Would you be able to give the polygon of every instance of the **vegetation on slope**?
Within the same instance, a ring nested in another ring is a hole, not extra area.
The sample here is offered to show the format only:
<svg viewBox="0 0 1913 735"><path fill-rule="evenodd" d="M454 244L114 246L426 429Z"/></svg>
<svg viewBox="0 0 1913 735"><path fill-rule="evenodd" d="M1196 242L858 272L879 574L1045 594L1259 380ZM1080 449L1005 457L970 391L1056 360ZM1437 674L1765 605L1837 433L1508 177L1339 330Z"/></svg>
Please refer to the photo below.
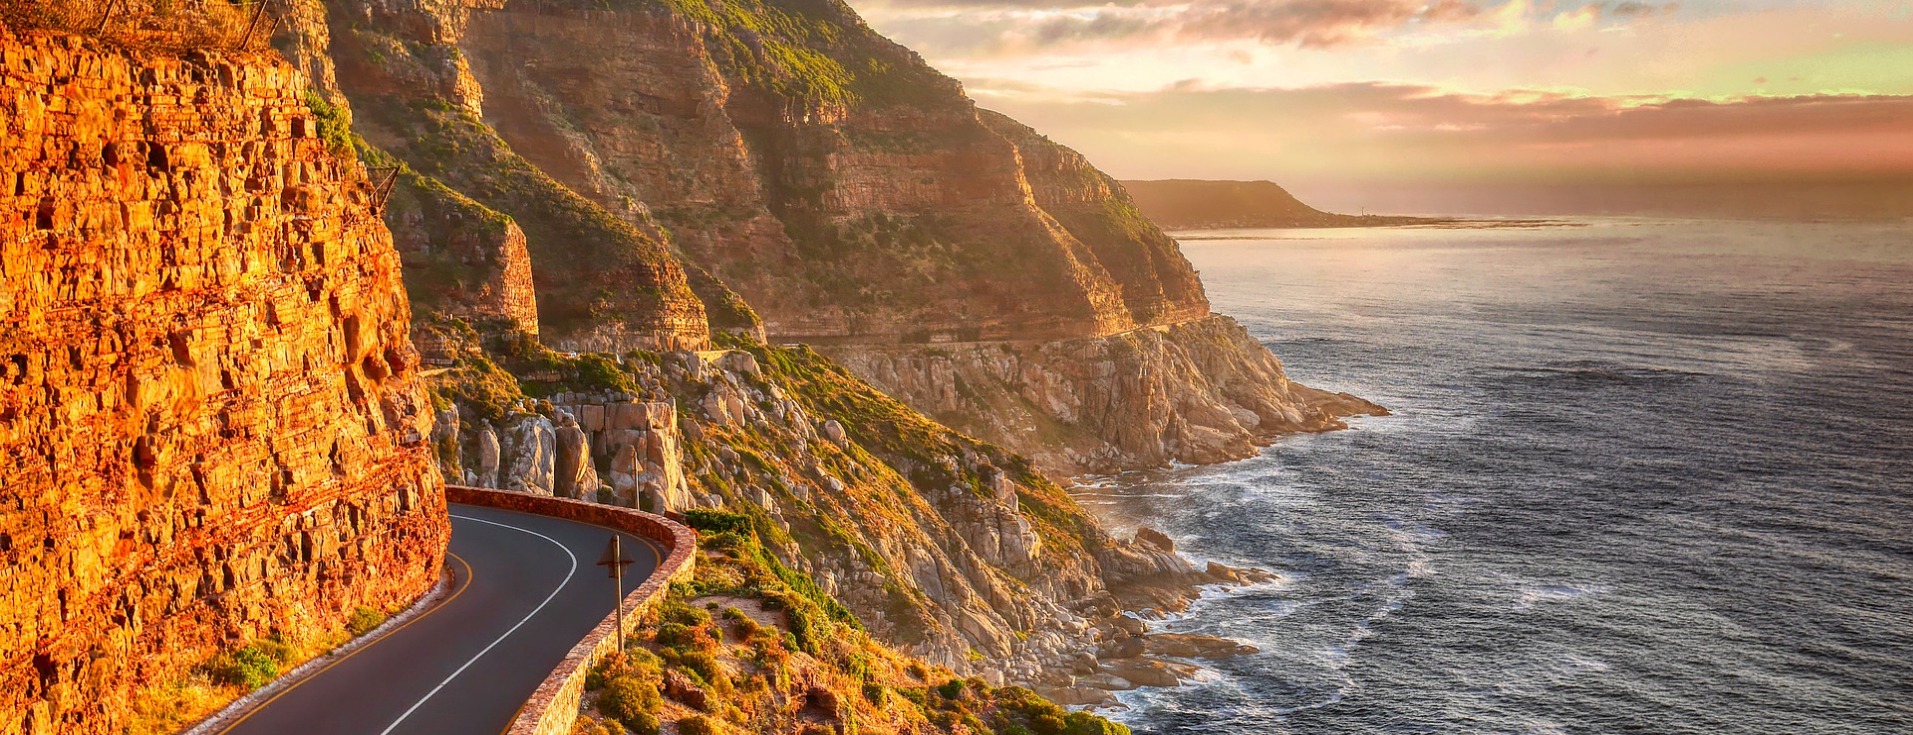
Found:
<svg viewBox="0 0 1913 735"><path fill-rule="evenodd" d="M610 4L620 9L665 11L701 24L713 59L730 74L749 85L781 97L817 105L841 106L859 102L875 104L920 104L947 99L957 84L923 64L915 54L870 32L850 8L837 0L611 0ZM606 0L572 0L587 8Z"/></svg>
<svg viewBox="0 0 1913 735"><path fill-rule="evenodd" d="M678 733L963 733L1014 735L1127 735L1129 729L1088 713L1071 713L1019 687L995 688L904 656L871 638L842 606L765 551L755 520L732 512L698 511L687 518L701 533L696 579L673 587L644 633L593 671L577 735L652 734L675 722Z"/></svg>
<svg viewBox="0 0 1913 735"><path fill-rule="evenodd" d="M1100 536L1092 518L1062 488L1036 470L1027 459L952 430L874 388L828 358L806 346L782 348L731 339L729 346L751 352L765 368L769 379L787 388L815 414L841 420L859 447L876 455L882 463L899 468L918 488L963 487L980 496L988 495L985 476L949 461L949 457L978 456L1010 474L1009 479L1019 486L1019 506L1035 520L1045 543L1061 550L1084 550L1086 540Z"/></svg>

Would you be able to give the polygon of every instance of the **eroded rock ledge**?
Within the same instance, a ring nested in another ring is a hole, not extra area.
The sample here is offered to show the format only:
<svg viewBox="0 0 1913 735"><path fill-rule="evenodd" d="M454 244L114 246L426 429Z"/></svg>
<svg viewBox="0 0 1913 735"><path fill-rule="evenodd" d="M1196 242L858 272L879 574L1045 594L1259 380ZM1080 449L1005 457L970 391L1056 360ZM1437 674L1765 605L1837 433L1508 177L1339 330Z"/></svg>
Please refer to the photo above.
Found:
<svg viewBox="0 0 1913 735"><path fill-rule="evenodd" d="M1386 415L1385 408L1348 394L1321 391L1288 380L1279 359L1230 317L1216 315L1197 321L1138 330L1106 338L1037 342L998 342L900 346L838 346L826 351L862 378L942 422L1035 459L1047 471L1064 476L1163 466L1173 462L1204 464L1246 458L1280 434L1342 429L1346 415Z"/></svg>

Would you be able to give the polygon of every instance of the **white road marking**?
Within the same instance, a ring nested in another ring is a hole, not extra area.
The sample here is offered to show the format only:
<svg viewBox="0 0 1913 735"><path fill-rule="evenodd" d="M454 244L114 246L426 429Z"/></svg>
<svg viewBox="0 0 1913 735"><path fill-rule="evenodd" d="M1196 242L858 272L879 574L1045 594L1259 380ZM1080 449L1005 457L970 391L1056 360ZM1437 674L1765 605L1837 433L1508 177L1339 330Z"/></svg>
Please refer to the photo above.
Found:
<svg viewBox="0 0 1913 735"><path fill-rule="evenodd" d="M481 523L522 532L541 538L559 547L570 559L571 566L564 579L542 602L521 620L475 655L404 712L399 718L382 731L379 735L388 735L418 709L474 663L542 611L569 582L576 572L578 565L577 557L565 545L550 537L532 530L472 517L451 514L452 518Z"/></svg>

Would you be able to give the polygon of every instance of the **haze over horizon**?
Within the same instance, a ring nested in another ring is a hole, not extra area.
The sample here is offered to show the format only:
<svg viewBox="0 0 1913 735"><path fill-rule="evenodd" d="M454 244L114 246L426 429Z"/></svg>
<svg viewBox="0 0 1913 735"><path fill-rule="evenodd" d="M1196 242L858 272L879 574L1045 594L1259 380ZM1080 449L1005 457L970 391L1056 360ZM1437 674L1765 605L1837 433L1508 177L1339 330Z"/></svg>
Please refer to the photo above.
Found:
<svg viewBox="0 0 1913 735"><path fill-rule="evenodd" d="M853 0L870 23L961 81L982 106L1005 112L1081 151L1118 178L1272 179L1318 207L1343 211L1454 212L1626 211L1658 202L1674 209L1790 205L1809 215L1820 205L1900 213L1913 195L1913 0L1686 0L1679 2L1512 0L1116 0Z"/></svg>

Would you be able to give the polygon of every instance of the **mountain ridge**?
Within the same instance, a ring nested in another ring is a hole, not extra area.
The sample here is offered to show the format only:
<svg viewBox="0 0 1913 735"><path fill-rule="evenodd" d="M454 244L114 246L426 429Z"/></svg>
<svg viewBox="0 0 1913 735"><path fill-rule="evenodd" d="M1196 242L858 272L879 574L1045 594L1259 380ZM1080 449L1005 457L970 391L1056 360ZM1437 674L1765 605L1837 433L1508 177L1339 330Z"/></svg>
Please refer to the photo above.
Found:
<svg viewBox="0 0 1913 735"><path fill-rule="evenodd" d="M1164 228L1174 230L1279 228L1327 228L1420 225L1450 223L1449 219L1399 216L1351 215L1326 212L1305 204L1283 187L1269 180L1239 181L1231 180L1165 179L1161 180L1126 180L1121 183L1141 210Z"/></svg>

